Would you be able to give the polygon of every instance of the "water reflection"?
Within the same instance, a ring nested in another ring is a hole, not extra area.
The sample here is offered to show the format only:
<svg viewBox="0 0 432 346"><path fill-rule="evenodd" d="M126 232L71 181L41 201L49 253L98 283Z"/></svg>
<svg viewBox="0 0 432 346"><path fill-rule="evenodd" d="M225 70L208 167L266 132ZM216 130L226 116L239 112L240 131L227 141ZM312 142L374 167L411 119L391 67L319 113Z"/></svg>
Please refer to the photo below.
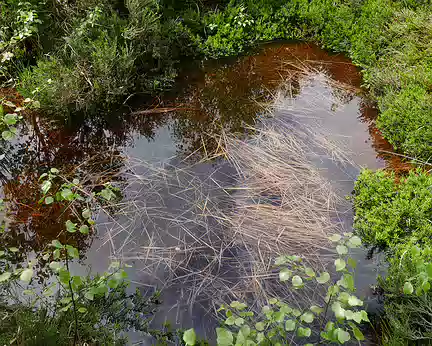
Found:
<svg viewBox="0 0 432 346"><path fill-rule="evenodd" d="M204 151L208 154L218 149L217 139L223 133L248 134L247 126L254 124L257 118L266 114L267 108L278 93L283 92L283 100L307 115L317 109L327 109L321 114L323 123L337 134L351 139L351 149L363 157L358 163L372 167L388 166L392 168L405 166L399 158L382 152L391 148L375 128L373 120L374 109L362 101L360 88L361 78L357 68L341 55L331 55L313 45L297 43L293 44L274 44L265 46L255 55L203 63L202 67L180 77L176 88L161 97L151 100L138 98L133 102L144 103L131 111L128 107L122 107L110 113L91 118L79 115L65 122L54 121L30 112L25 118L16 141L1 143L0 178L3 184L2 194L7 202L8 229L2 237L3 244L19 247L23 254L39 251L54 239L62 236L65 222L70 216L65 206L48 207L38 203L40 196L39 175L48 168L55 167L81 179L87 186L100 186L130 164L128 154L145 161L169 160L173 155L179 158L198 157ZM66 239L84 250L89 247L92 239L86 240L75 235ZM14 92L2 90L7 97L20 98Z"/></svg>

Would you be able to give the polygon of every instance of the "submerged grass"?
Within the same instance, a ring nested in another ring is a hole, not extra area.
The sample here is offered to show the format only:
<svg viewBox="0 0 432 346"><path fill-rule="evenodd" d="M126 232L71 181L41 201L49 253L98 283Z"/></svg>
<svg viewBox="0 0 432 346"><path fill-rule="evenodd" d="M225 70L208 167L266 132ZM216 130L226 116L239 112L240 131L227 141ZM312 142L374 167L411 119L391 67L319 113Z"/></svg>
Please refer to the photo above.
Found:
<svg viewBox="0 0 432 346"><path fill-rule="evenodd" d="M130 160L126 171L120 174L126 178L125 194L132 203L127 203L115 225L109 221L104 243L113 245L112 255L125 261L139 261L140 281L163 287L167 301L166 309L177 309L181 315L184 305L216 314L218 305L235 300L249 301L254 309L259 310L272 297L288 297L297 306L305 300L316 300L320 293L309 287L310 295L301 295L280 284L274 262L275 257L286 254L301 254L317 271L322 271L326 262L332 258L328 235L343 230L341 210L343 200L317 163L327 160L341 169L350 163L343 150L325 138L324 129L312 124L306 125L302 123L303 112L282 110L276 101L255 126L247 131L254 134L248 138L224 134L214 140L218 143L216 151L208 152L204 146L196 156L203 152L207 155L195 162L190 156L181 161L174 159L158 165ZM174 292L182 292L180 297Z"/></svg>

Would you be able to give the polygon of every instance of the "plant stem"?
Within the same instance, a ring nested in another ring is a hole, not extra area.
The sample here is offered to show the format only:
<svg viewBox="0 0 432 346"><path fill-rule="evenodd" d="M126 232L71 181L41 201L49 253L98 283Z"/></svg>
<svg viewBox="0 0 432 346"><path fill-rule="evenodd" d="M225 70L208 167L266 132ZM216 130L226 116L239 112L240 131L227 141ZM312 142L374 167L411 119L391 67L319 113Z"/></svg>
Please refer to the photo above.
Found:
<svg viewBox="0 0 432 346"><path fill-rule="evenodd" d="M77 345L78 331L78 321L77 314L76 303L74 297L74 295L71 283L72 278L69 278L69 280L68 285L70 290L72 303L73 307L73 311L75 324L74 337L74 345ZM68 254L66 250L66 267L69 273L70 273L69 269Z"/></svg>

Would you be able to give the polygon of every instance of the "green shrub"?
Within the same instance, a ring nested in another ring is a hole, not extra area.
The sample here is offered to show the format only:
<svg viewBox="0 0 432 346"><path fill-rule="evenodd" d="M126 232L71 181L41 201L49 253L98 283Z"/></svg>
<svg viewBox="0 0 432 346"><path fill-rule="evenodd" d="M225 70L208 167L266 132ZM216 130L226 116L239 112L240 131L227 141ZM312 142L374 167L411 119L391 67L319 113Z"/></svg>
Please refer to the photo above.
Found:
<svg viewBox="0 0 432 346"><path fill-rule="evenodd" d="M415 240L419 245L431 244L432 226L430 221L432 217L432 176L419 170L410 172L406 178L401 178L401 182L396 182L394 174L381 171L374 173L369 170L363 170L355 184L354 206L355 210L354 228L366 244L381 247L393 247L409 240Z"/></svg>

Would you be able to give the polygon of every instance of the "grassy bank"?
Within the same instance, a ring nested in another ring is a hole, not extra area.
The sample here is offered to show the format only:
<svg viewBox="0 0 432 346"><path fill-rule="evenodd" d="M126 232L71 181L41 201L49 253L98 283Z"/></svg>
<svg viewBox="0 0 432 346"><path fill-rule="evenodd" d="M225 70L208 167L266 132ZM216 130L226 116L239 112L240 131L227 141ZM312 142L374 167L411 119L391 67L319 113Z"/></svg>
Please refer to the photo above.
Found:
<svg viewBox="0 0 432 346"><path fill-rule="evenodd" d="M174 81L179 61L185 58L214 58L239 54L258 42L280 39L314 41L332 51L346 53L362 70L365 84L380 110L377 126L398 152L427 162L432 154L432 44L432 8L428 1L414 1L366 0L362 1L298 0L289 1L267 0L201 3L145 0L93 0L67 1L60 5L54 0L20 2L16 0L8 0L0 6L0 76L4 85L15 85L24 96L37 100L46 114L70 116L79 111L91 115L125 101L135 93L154 94L170 86ZM385 250L388 254L389 276L381 283L387 292L386 311L392 338L385 341L390 344L407 344L411 342L429 342L431 335L432 297L430 291L431 269L431 179L427 173L417 171L399 179L389 173L364 171L356 184L354 203L356 210L355 228L366 244Z"/></svg>

